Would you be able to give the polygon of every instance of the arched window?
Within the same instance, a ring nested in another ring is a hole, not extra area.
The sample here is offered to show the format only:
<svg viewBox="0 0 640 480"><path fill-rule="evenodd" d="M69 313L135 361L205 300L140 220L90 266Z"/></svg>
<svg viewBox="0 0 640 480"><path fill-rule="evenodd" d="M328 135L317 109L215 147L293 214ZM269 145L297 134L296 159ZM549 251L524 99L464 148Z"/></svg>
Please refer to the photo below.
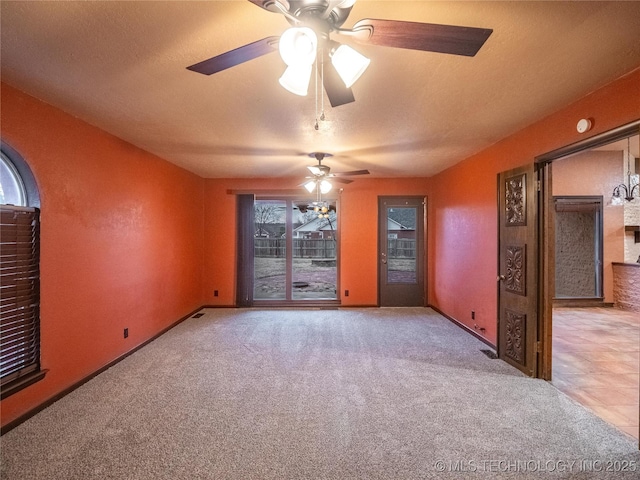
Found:
<svg viewBox="0 0 640 480"><path fill-rule="evenodd" d="M5 398L43 378L45 373L40 367L40 324L39 263L39 228L40 202L36 183L29 167L15 151L3 143L0 152L0 249L2 253L0 257L0 385L1 397Z"/></svg>
<svg viewBox="0 0 640 480"><path fill-rule="evenodd" d="M26 192L24 183L16 168L6 155L0 151L0 204L5 205L26 206Z"/></svg>

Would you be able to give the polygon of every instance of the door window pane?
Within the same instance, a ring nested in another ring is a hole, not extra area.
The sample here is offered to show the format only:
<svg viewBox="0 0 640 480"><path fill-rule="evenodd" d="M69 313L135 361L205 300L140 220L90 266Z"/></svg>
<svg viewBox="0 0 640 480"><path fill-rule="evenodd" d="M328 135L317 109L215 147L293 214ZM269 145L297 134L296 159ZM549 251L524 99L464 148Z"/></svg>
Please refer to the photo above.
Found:
<svg viewBox="0 0 640 480"><path fill-rule="evenodd" d="M417 209L414 207L387 207L387 283L417 283L416 273L417 269L416 244L416 216Z"/></svg>

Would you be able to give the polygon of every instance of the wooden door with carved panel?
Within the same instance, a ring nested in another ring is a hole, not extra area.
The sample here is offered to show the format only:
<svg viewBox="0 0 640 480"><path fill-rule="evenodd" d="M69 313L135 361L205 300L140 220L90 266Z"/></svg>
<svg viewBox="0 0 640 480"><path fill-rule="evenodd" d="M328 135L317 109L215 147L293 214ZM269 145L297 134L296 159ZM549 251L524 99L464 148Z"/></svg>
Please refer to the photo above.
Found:
<svg viewBox="0 0 640 480"><path fill-rule="evenodd" d="M537 226L537 207L538 193L536 176L533 165L499 173L499 271L498 275L499 297L498 352L499 357L529 376L537 376L538 327Z"/></svg>

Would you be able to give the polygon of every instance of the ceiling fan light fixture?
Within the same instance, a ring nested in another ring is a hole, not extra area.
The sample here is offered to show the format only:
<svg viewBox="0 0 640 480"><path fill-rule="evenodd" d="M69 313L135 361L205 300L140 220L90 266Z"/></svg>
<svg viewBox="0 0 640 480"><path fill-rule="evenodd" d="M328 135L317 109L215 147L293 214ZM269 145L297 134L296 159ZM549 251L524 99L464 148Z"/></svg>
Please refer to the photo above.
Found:
<svg viewBox="0 0 640 480"><path fill-rule="evenodd" d="M368 67L370 63L370 59L361 54L354 49L347 45L341 45L332 53L331 62L347 88L350 88L360 77Z"/></svg>
<svg viewBox="0 0 640 480"><path fill-rule="evenodd" d="M314 190L316 186L316 181L314 180L310 180L304 184L305 189L310 193L312 193Z"/></svg>
<svg viewBox="0 0 640 480"><path fill-rule="evenodd" d="M322 180L319 185L321 194L325 194L332 190L332 185L329 181L325 180Z"/></svg>
<svg viewBox="0 0 640 480"><path fill-rule="evenodd" d="M288 66L282 76L280 77L279 82L285 89L299 96L306 96L308 92L308 89L312 72L312 65L300 65L296 66Z"/></svg>
<svg viewBox="0 0 640 480"><path fill-rule="evenodd" d="M307 27L293 27L286 30L279 39L279 50L282 60L289 66L298 66L307 65L311 66L314 62L316 58L317 46L317 36L311 28Z"/></svg>

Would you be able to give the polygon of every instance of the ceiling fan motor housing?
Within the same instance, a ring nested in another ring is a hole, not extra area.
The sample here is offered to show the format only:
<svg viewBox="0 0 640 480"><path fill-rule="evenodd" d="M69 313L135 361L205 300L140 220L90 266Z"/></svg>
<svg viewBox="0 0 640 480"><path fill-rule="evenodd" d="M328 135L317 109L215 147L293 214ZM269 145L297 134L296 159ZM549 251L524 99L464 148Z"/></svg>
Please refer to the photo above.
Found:
<svg viewBox="0 0 640 480"><path fill-rule="evenodd" d="M330 2L326 0L288 0L288 2L279 2L289 5L288 11L293 16L297 18L303 23L309 23L319 19L323 16ZM332 27L338 28L345 22L353 6L351 5L344 7L338 5L321 21ZM274 5L278 0L264 0L263 4L263 8L272 11L279 11ZM296 23L290 18L286 19L292 24Z"/></svg>

